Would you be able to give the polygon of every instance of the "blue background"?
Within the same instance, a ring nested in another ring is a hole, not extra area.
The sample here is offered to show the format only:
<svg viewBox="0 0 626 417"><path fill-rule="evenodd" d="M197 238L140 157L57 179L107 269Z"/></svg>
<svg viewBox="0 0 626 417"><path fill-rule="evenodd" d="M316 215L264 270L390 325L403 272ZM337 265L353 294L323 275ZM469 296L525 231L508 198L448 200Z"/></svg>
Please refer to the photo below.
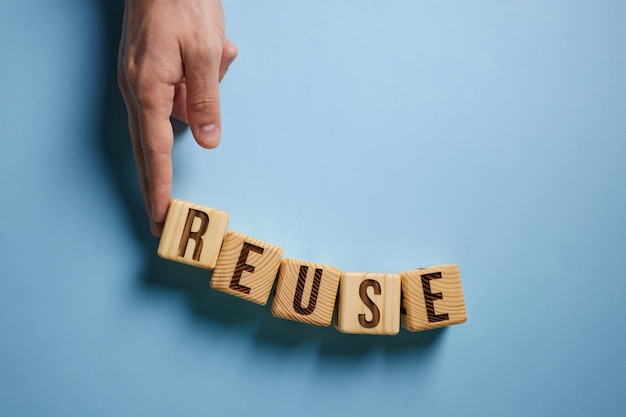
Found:
<svg viewBox="0 0 626 417"><path fill-rule="evenodd" d="M225 0L227 33L241 52L222 85L223 141L216 151L201 150L186 130L175 141L174 197L229 211L230 228L283 247L286 256L330 264L346 271L391 272L443 263L460 264L469 322L442 330L386 337L353 336L271 317L269 306L260 307L209 288L207 272L156 258L157 240L150 236L136 183L123 105L115 83L115 61L122 7L119 1L62 0L29 2L3 1L0 5L0 260L0 416L396 415L427 416L626 416L626 277L624 266L626 247L626 3L622 1L267 1Z"/></svg>

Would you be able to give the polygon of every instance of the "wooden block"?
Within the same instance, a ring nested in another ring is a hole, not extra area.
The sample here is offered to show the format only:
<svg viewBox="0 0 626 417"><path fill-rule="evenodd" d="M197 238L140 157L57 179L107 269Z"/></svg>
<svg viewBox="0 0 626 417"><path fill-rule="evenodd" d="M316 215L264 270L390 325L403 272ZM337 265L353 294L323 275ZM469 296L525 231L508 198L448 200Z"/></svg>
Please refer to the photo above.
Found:
<svg viewBox="0 0 626 417"><path fill-rule="evenodd" d="M426 268L422 268L401 273L403 298L402 303L402 326L411 331L420 331L462 323L466 321L466 312L458 265L441 265Z"/></svg>
<svg viewBox="0 0 626 417"><path fill-rule="evenodd" d="M281 264L277 286L272 306L272 312L274 316L321 326L329 326L332 319L341 273L338 269L331 266L293 259L284 259Z"/></svg>
<svg viewBox="0 0 626 417"><path fill-rule="evenodd" d="M166 259L209 269L215 268L216 263L227 228L229 216L226 212L198 205L180 200L173 200L170 204L158 249L158 255Z"/></svg>
<svg viewBox="0 0 626 417"><path fill-rule="evenodd" d="M266 304L279 268L283 253L281 248L231 230L225 237L211 281L211 287L262 305Z"/></svg>
<svg viewBox="0 0 626 417"><path fill-rule="evenodd" d="M401 277L397 274L371 273L342 273L340 282L338 307L335 325L341 332L360 334L379 334L394 335L399 332L400 320Z"/></svg>

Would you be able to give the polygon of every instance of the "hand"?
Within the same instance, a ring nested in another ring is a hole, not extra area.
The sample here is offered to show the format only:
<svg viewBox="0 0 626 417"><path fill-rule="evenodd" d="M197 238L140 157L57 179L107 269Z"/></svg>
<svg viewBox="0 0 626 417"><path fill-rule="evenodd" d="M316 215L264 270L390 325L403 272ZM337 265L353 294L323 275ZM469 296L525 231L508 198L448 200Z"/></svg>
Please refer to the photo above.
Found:
<svg viewBox="0 0 626 417"><path fill-rule="evenodd" d="M118 81L128 112L130 134L145 206L150 222L151 231L156 236L160 236L171 197L173 132L170 120L170 115L188 123L198 144L205 148L214 148L220 143L221 123L218 85L237 55L237 47L225 37L223 8L220 0L126 0L124 19L118 59Z"/></svg>

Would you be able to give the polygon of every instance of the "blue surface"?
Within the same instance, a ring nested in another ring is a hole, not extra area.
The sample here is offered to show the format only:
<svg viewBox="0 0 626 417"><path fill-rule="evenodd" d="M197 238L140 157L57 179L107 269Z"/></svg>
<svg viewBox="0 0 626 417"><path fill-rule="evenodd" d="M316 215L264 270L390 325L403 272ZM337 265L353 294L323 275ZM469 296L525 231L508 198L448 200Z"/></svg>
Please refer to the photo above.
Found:
<svg viewBox="0 0 626 417"><path fill-rule="evenodd" d="M424 416L626 416L626 276L624 265L626 246L626 2L620 1L445 1L225 1L228 33L241 52L222 86L223 143L216 151L201 150L186 130L176 142L174 196L229 211L231 228L281 246L287 256L328 263L347 271L391 272L442 263L460 264L469 322L443 330L387 337L361 337L273 318L269 310L208 288L207 272L156 258L157 240L150 238L135 180L123 105L116 87L114 73L121 3L109 1L0 2L0 138L0 416L399 415Z"/></svg>

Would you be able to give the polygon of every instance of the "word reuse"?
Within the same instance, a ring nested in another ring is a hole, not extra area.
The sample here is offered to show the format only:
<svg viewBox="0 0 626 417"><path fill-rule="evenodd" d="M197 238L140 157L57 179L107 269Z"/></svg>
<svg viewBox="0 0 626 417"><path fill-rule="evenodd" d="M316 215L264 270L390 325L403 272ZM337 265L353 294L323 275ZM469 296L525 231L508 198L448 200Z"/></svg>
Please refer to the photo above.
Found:
<svg viewBox="0 0 626 417"><path fill-rule="evenodd" d="M329 326L334 319L334 326L343 333L391 335L399 333L400 325L411 331L421 331L466 322L466 312L458 265L441 265L395 273L375 273L343 272L333 266L283 257L283 250L276 246L235 231L227 231L229 216L226 212L179 200L172 200L158 249L158 255L166 259L212 270L211 287L261 305L266 305L275 281L276 289L272 304L272 314L277 317L322 326Z"/></svg>

